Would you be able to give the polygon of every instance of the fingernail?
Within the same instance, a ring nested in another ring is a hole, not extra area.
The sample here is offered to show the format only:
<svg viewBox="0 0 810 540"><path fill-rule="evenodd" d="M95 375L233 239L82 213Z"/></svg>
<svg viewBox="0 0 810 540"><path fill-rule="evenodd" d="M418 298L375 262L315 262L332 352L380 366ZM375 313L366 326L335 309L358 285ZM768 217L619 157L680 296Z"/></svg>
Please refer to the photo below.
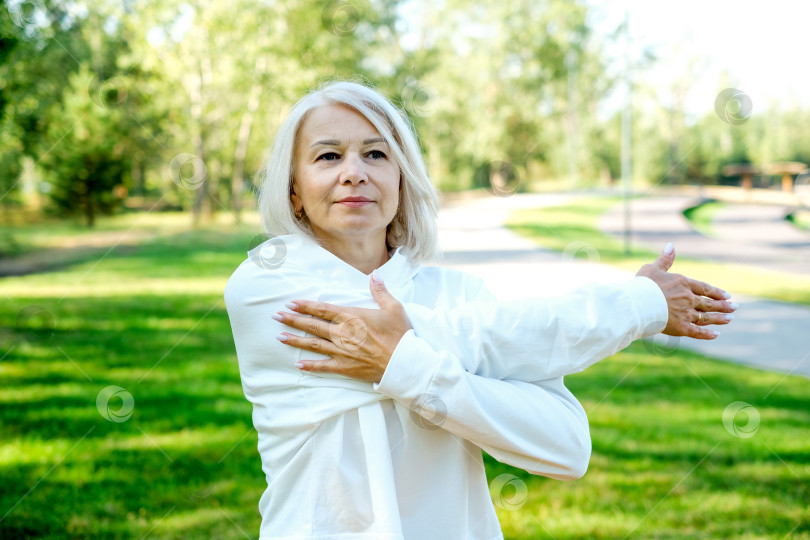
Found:
<svg viewBox="0 0 810 540"><path fill-rule="evenodd" d="M295 365L296 368L301 369L305 366L304 365L303 363L299 361L300 362L296 362Z"/></svg>
<svg viewBox="0 0 810 540"><path fill-rule="evenodd" d="M280 322L283 322L283 318L281 314L280 313L276 313L272 315L272 317L273 319Z"/></svg>
<svg viewBox="0 0 810 540"><path fill-rule="evenodd" d="M729 299L731 298L731 294L727 292L724 292L723 295L725 299Z"/></svg>
<svg viewBox="0 0 810 540"><path fill-rule="evenodd" d="M735 310L736 310L739 308L739 304L735 302L731 302L729 305L730 309Z"/></svg>
<svg viewBox="0 0 810 540"><path fill-rule="evenodd" d="M728 321L730 321L734 319L735 318L734 315L730 314L726 314L725 316L725 320Z"/></svg>
<svg viewBox="0 0 810 540"><path fill-rule="evenodd" d="M663 253L667 255L671 254L674 250L674 246L672 242L668 242L663 250Z"/></svg>
<svg viewBox="0 0 810 540"><path fill-rule="evenodd" d="M379 284L383 284L383 280L376 269L372 272L372 279L375 283Z"/></svg>
<svg viewBox="0 0 810 540"><path fill-rule="evenodd" d="M282 342L287 342L289 339L290 338L286 335L284 334L280 334L276 336L277 339Z"/></svg>
<svg viewBox="0 0 810 540"><path fill-rule="evenodd" d="M297 312L298 306L297 304L293 302L290 302L285 304L286 307Z"/></svg>
<svg viewBox="0 0 810 540"><path fill-rule="evenodd" d="M718 337L720 334L720 332L716 331L714 331L712 332L714 337Z"/></svg>

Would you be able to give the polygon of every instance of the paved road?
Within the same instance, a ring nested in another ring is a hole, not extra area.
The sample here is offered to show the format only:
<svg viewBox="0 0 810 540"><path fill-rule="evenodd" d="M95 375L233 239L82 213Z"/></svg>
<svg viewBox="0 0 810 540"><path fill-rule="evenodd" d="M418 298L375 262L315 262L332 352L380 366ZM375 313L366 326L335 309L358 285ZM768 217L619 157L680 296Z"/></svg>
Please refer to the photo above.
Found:
<svg viewBox="0 0 810 540"><path fill-rule="evenodd" d="M632 239L634 245L640 245L656 251L669 241L674 243L677 253L688 257L709 259L719 262L748 265L772 270L810 275L810 234L803 232L784 220L787 210L782 206L750 204L739 204L727 205L716 214L712 226L715 237L709 238L696 232L682 213L684 209L695 205L701 200L696 197L687 195L666 195L631 200L631 228L634 232ZM623 205L619 205L600 218L599 226L605 233L621 237L624 229Z"/></svg>
<svg viewBox="0 0 810 540"><path fill-rule="evenodd" d="M445 205L440 213L440 240L446 256L438 264L459 268L483 278L496 295L503 299L560 294L589 282L617 282L633 277L631 273L594 262L574 261L559 252L537 248L529 241L506 229L502 224L510 211L522 207L541 207L565 203L573 197L566 195L516 195L502 198L494 197L457 201ZM712 341L680 339L678 346L711 356L764 369L810 376L810 308L783 303L741 297L736 299L741 305L732 324L719 329L722 336ZM802 251L797 261L795 249L808 249L800 236L792 238L793 244L779 246L780 242L766 242L770 238L766 232L750 233L751 244L704 238L691 229L680 213L685 200L676 203L657 197L633 201L633 220L639 242L648 243L652 250L660 249L669 241L674 241L678 253L730 262L759 262L767 249L783 267L801 270L808 261ZM726 234L725 226L738 231L751 230L746 220L739 221L740 215L730 211L728 217L719 214L718 234ZM764 235L765 242L751 248Z"/></svg>

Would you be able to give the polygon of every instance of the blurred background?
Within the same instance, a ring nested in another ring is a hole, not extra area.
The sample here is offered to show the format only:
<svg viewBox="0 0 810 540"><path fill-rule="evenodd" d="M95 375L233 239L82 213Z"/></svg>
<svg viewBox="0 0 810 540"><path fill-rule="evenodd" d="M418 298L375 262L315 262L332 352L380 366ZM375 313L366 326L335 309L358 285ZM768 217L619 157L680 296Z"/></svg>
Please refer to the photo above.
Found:
<svg viewBox="0 0 810 540"><path fill-rule="evenodd" d="M251 249L265 240L256 211L254 178L278 127L291 106L309 90L337 78L371 84L398 104L416 126L426 161L444 202L439 216L444 263L477 274L501 297L558 294L590 281L624 281L672 240L676 247L676 271L724 287L741 306L718 340L700 343L658 335L565 379L588 413L594 445L590 471L571 484L535 477L485 456L491 494L506 538L810 538L810 229L810 72L806 68L808 7L799 2L484 0L199 0L0 0L0 538L256 538L259 525L258 500L266 487L222 295L227 279Z"/></svg>
<svg viewBox="0 0 810 540"><path fill-rule="evenodd" d="M497 176L519 177L521 191L611 187L624 175L640 186L662 184L742 185L782 188L782 169L775 163L810 161L810 138L804 135L810 122L810 76L801 66L804 11L789 2L769 2L767 10L755 3L685 2L669 8L643 2L441 2L383 0L175 2L3 0L0 57L0 203L5 220L36 215L79 216L91 227L98 215L135 210L183 209L198 223L221 211L235 216L255 205L252 180L276 129L289 107L311 88L334 78L362 80L376 87L403 107L416 125L436 185L448 193L487 185ZM796 164L792 181L806 188L810 173ZM751 176L743 169L724 166L751 164Z"/></svg>

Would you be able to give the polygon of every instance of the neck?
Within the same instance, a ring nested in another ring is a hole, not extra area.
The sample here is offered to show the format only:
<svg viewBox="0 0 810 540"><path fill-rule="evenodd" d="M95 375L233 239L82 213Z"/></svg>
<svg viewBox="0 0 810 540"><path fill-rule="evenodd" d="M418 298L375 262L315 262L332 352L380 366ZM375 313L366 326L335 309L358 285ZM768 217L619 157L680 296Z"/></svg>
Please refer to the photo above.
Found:
<svg viewBox="0 0 810 540"><path fill-rule="evenodd" d="M348 264L367 275L387 262L390 257L386 245L385 239L383 235L382 240L365 238L343 238L339 239L331 238L319 238L323 247Z"/></svg>

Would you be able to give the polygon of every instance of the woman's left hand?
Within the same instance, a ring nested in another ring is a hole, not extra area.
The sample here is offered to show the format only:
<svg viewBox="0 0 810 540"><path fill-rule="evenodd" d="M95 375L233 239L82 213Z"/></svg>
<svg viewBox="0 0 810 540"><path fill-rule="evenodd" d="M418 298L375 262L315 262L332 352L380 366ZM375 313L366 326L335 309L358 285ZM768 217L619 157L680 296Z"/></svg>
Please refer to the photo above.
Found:
<svg viewBox="0 0 810 540"><path fill-rule="evenodd" d="M286 306L296 313L280 312L274 318L287 325L310 334L315 337L302 337L283 331L277 338L285 344L305 350L328 355L326 360L300 360L296 365L300 370L333 373L359 380L379 382L397 345L404 334L412 328L402 304L388 292L381 280L377 282L373 273L370 285L371 294L381 309L369 309L337 306L332 304L303 300L295 300Z"/></svg>

